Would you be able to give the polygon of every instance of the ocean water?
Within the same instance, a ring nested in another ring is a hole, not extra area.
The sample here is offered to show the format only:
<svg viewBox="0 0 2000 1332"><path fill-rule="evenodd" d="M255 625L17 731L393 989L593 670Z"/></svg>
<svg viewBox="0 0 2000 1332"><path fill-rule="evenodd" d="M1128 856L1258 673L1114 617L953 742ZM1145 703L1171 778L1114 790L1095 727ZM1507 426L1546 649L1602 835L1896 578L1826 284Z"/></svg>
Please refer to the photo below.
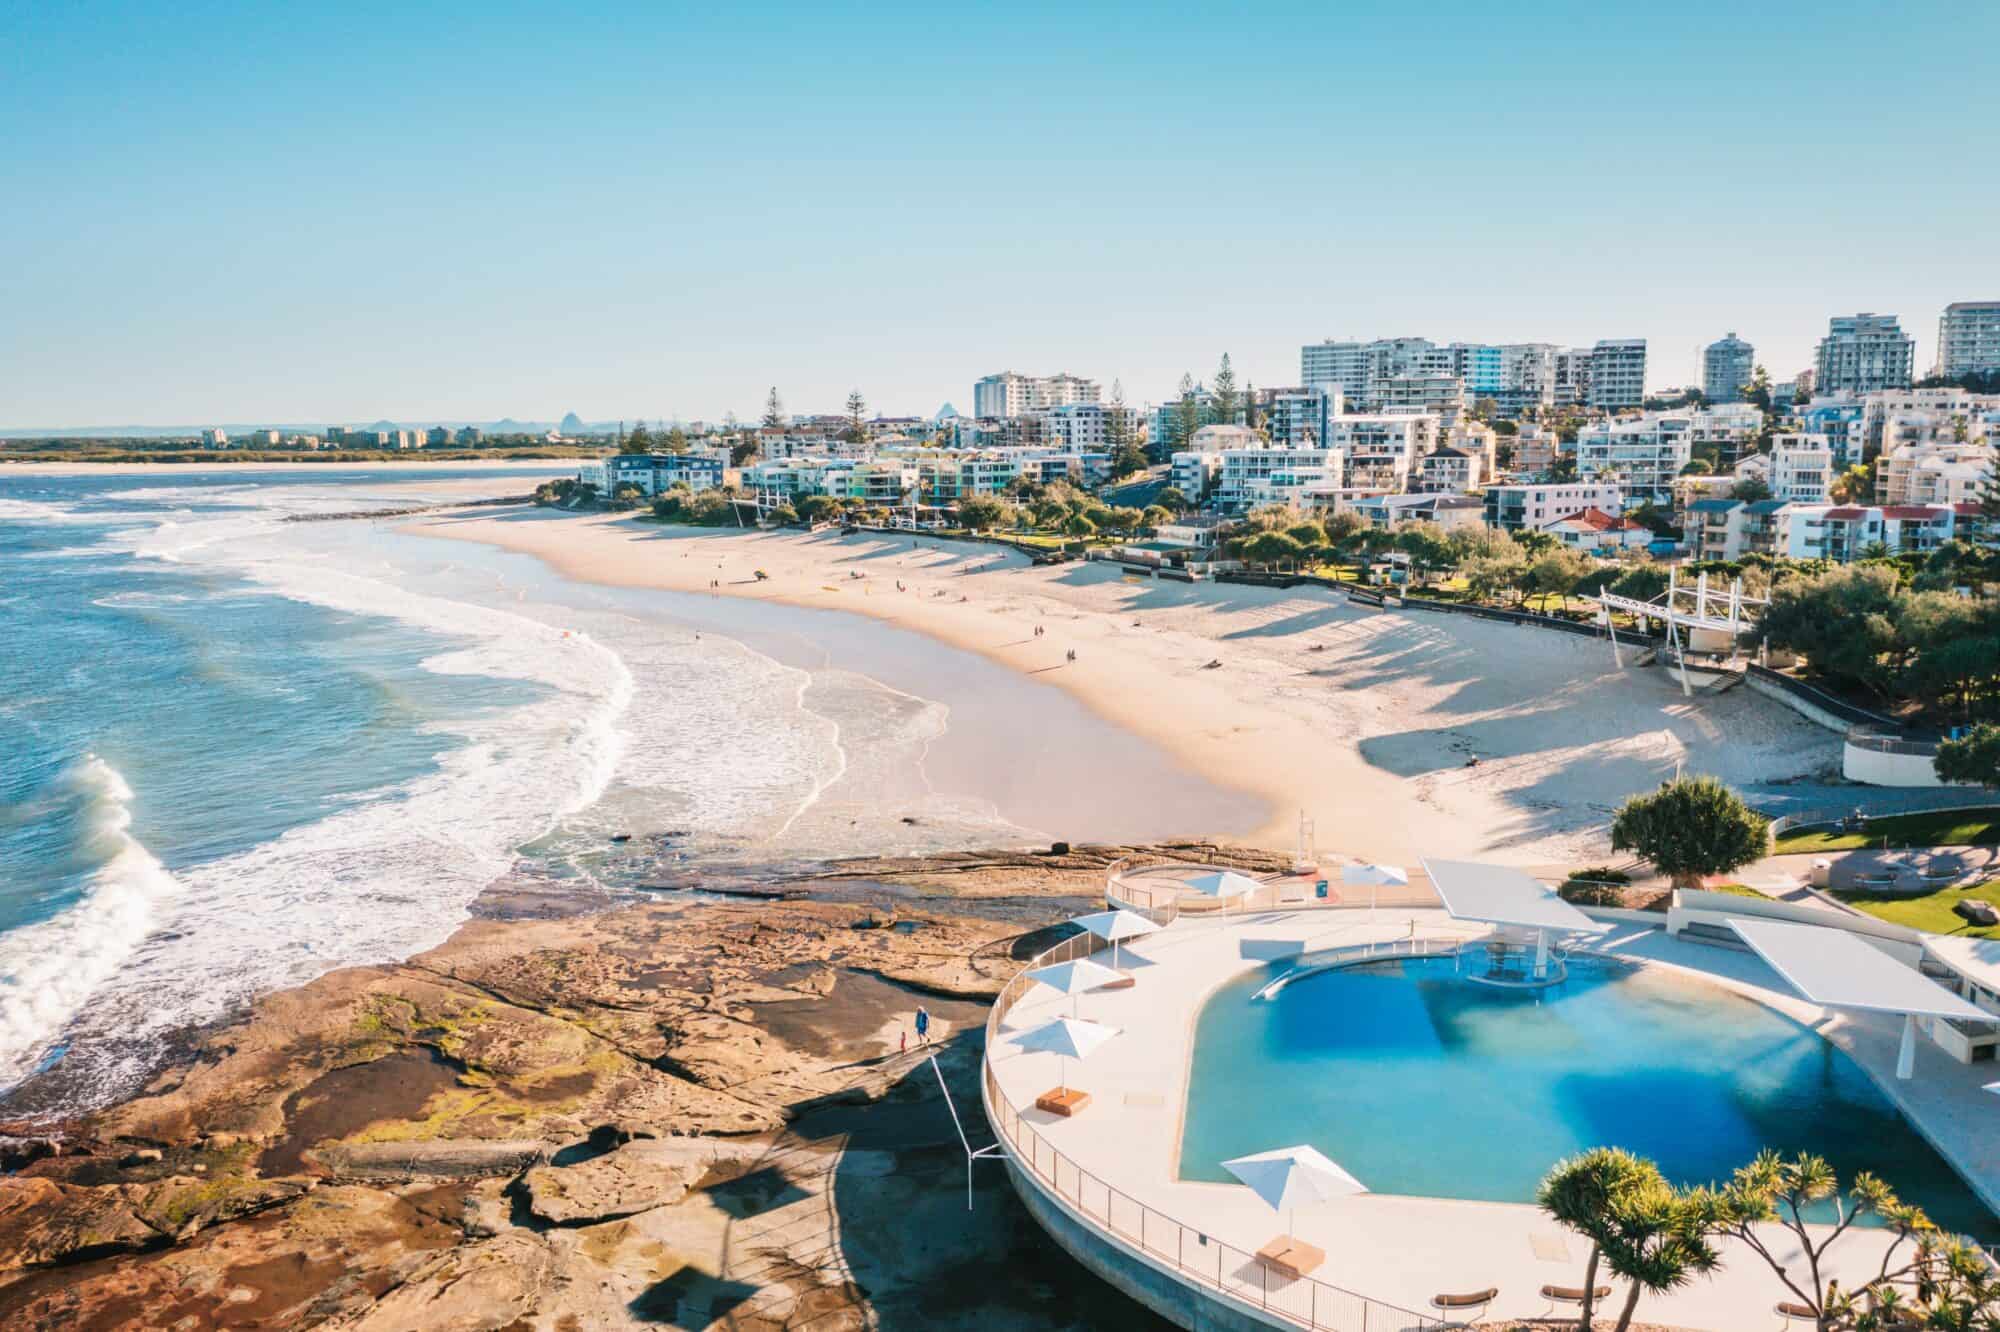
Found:
<svg viewBox="0 0 2000 1332"><path fill-rule="evenodd" d="M841 856L1024 842L1244 830L1261 812L1164 766L1152 749L1097 722L1058 692L919 638L828 612L573 584L525 557L409 533L409 520L288 521L455 497L445 487L490 476L490 494L521 493L537 478L492 469L238 472L225 468L143 477L0 475L0 1108L48 1115L90 1107L139 1087L181 1032L231 1016L256 996L344 965L399 959L448 938L483 891L512 884L613 895L730 872L761 874ZM1146 809L1090 795L1137 771L1149 773ZM978 741L1006 727L1007 763Z"/></svg>
<svg viewBox="0 0 2000 1332"><path fill-rule="evenodd" d="M1653 1160L1678 1184L1722 1181L1764 1147L1826 1156L1844 1179L1872 1170L1945 1227L1991 1241L2000 1226L1953 1170L1906 1122L1860 1067L1815 1032L1728 990L1648 968L1594 959L1572 959L1568 980L1526 995L1475 985L1456 975L1452 958L1375 963L1307 978L1261 1001L1253 996L1271 977L1262 970L1218 991L1200 1014L1179 1168L1184 1178L1229 1181L1225 1159L1301 1142L1316 1146L1378 1192L1529 1203L1541 1178L1556 1160L1592 1146L1619 1145Z"/></svg>

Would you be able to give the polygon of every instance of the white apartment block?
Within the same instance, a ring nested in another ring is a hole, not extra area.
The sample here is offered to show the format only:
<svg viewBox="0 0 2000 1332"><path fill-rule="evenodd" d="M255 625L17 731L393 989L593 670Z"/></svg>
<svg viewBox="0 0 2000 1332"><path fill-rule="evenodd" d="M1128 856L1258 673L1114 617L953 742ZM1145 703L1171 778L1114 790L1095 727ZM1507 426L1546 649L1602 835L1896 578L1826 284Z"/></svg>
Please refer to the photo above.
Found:
<svg viewBox="0 0 2000 1332"><path fill-rule="evenodd" d="M1763 424L1763 412L1749 403L1738 401L1695 410L1689 414L1689 452L1714 452L1724 468L1731 467L1748 452L1752 451Z"/></svg>
<svg viewBox="0 0 2000 1332"><path fill-rule="evenodd" d="M1647 348L1646 339L1612 339L1598 341L1591 350L1588 373L1588 406L1608 411L1625 410L1642 406L1645 398Z"/></svg>
<svg viewBox="0 0 2000 1332"><path fill-rule="evenodd" d="M1438 419L1423 413L1346 415L1330 419L1325 444L1341 452L1344 462L1344 485L1351 487L1373 487L1395 492L1405 492L1422 459L1437 447Z"/></svg>
<svg viewBox="0 0 2000 1332"><path fill-rule="evenodd" d="M1864 557L1877 542L1894 554L1926 554L1953 538L1960 514L1952 507L1923 505L1866 507L1790 505L1779 511L1774 553L1800 559L1827 558L1844 564Z"/></svg>
<svg viewBox="0 0 2000 1332"><path fill-rule="evenodd" d="M1825 436L1796 433L1774 435L1767 480L1773 498L1795 503L1820 505L1830 503L1830 486L1837 472L1834 450Z"/></svg>
<svg viewBox="0 0 2000 1332"><path fill-rule="evenodd" d="M1199 504L1221 470L1221 454L1217 452L1180 451L1173 454L1170 461L1170 484L1176 488L1190 504Z"/></svg>
<svg viewBox="0 0 2000 1332"><path fill-rule="evenodd" d="M1881 455L1877 468L1877 500L1885 506L1918 505L1952 505L1978 502L1994 476L1996 448L1984 442L1914 442L1890 448Z"/></svg>
<svg viewBox="0 0 2000 1332"><path fill-rule="evenodd" d="M1742 389L1751 381L1754 371L1754 346L1731 331L1722 339L1708 345L1703 351L1703 394L1711 404L1740 401Z"/></svg>
<svg viewBox="0 0 2000 1332"><path fill-rule="evenodd" d="M1553 403L1559 405L1580 406L1588 402L1590 387L1590 375L1593 352L1591 348L1572 347L1557 349L1554 360Z"/></svg>
<svg viewBox="0 0 2000 1332"><path fill-rule="evenodd" d="M982 418L1005 418L1023 415L1079 402L1097 402L1100 396L1099 385L1094 381L1064 373L1043 377L1028 376L1010 371L984 377L975 383L974 416Z"/></svg>
<svg viewBox="0 0 2000 1332"><path fill-rule="evenodd" d="M1538 474L1547 472L1553 468L1562 451L1560 438L1555 431L1540 426L1522 425L1515 436L1510 467L1517 471Z"/></svg>
<svg viewBox="0 0 2000 1332"><path fill-rule="evenodd" d="M2000 301L1956 302L1946 307L1940 319L1937 370L1941 376L1954 377L1974 372L2000 371Z"/></svg>
<svg viewBox="0 0 2000 1332"><path fill-rule="evenodd" d="M1233 448L1221 452L1215 495L1218 504L1234 511L1271 503L1296 504L1309 486L1338 488L1342 482L1342 458L1338 449L1288 448L1262 445L1261 440L1257 446Z"/></svg>
<svg viewBox="0 0 2000 1332"><path fill-rule="evenodd" d="M1374 381L1372 403L1374 411L1388 413L1423 412L1436 415L1447 427L1464 417L1467 406L1467 397L1463 381L1453 374L1409 374L1384 377Z"/></svg>
<svg viewBox="0 0 2000 1332"><path fill-rule="evenodd" d="M1415 489L1428 493L1464 494L1478 487L1485 475L1483 455L1473 450L1445 445L1421 459L1419 480Z"/></svg>
<svg viewBox="0 0 2000 1332"><path fill-rule="evenodd" d="M1585 427L1579 432L1577 444L1578 473L1584 478L1617 478L1625 494L1634 502L1670 503L1674 482L1691 458L1692 413L1650 413L1634 420L1602 423Z"/></svg>
<svg viewBox="0 0 2000 1332"><path fill-rule="evenodd" d="M1086 401L1050 408L1040 413L1044 440L1052 446L1071 452L1103 451L1110 447L1113 420L1123 420L1126 441L1137 444L1139 437L1139 420L1137 411L1130 407Z"/></svg>
<svg viewBox="0 0 2000 1332"><path fill-rule="evenodd" d="M1817 392L1826 393L1844 389L1862 393L1910 387L1914 366L1914 339L1903 333L1896 316L1864 313L1830 318L1828 335L1818 343L1814 381Z"/></svg>
<svg viewBox="0 0 2000 1332"><path fill-rule="evenodd" d="M1562 483L1508 484L1488 486L1484 493L1486 522L1489 526L1508 531L1538 530L1559 519L1586 509L1596 509L1616 516L1624 511L1624 493L1619 485L1609 481L1579 481Z"/></svg>
<svg viewBox="0 0 2000 1332"><path fill-rule="evenodd" d="M1869 393L1862 401L1861 430L1868 456L1875 456L1907 444L1976 441L2000 436L2000 395L1975 395L1955 386Z"/></svg>
<svg viewBox="0 0 2000 1332"><path fill-rule="evenodd" d="M1364 400L1368 383L1368 344L1360 342L1339 342L1328 340L1320 343L1303 345L1301 352L1301 379L1306 387L1326 387L1338 389L1346 400L1359 404Z"/></svg>

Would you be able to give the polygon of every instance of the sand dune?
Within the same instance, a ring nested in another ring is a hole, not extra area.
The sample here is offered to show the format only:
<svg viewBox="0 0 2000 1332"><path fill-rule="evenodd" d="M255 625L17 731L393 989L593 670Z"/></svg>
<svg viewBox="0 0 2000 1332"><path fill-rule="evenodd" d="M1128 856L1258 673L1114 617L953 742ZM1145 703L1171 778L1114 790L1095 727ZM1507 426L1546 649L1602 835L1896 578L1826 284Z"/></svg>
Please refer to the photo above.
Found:
<svg viewBox="0 0 2000 1332"><path fill-rule="evenodd" d="M1314 821L1319 849L1408 864L1421 855L1476 857L1532 866L1573 863L1608 851L1608 817L1619 801L1686 768L1743 784L1823 775L1837 764L1838 737L1745 690L1690 703L1658 670L1618 671L1604 642L1466 617L1349 608L1334 592L1153 581L1101 563L1039 568L1001 548L883 536L694 530L605 515L537 513L421 520L408 531L485 542L539 557L568 576L609 584L706 591L835 608L894 622L1005 663L1074 695L1111 721L1149 737L1191 768L1266 799L1273 813L1254 839L1273 848L1293 845L1301 811Z"/></svg>

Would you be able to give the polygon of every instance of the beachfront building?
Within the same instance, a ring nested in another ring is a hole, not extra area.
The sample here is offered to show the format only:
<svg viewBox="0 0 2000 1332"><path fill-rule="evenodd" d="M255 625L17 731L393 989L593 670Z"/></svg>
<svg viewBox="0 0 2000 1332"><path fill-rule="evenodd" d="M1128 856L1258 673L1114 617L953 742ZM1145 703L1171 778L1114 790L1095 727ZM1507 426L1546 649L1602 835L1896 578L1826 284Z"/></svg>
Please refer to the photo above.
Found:
<svg viewBox="0 0 2000 1332"><path fill-rule="evenodd" d="M1953 538L1963 524L1971 524L1977 514L1973 506L1923 505L1887 506L1828 506L1784 505L1778 513L1771 553L1796 559L1826 558L1843 564L1867 557L1879 548L1894 554L1924 555Z"/></svg>
<svg viewBox="0 0 2000 1332"><path fill-rule="evenodd" d="M1343 459L1339 450L1328 448L1295 448L1267 445L1257 438L1256 443L1221 450L1214 495L1217 506L1234 512L1272 503L1301 504L1304 490L1312 486L1339 488L1343 483ZM1204 429L1243 429L1239 427L1209 427Z"/></svg>
<svg viewBox="0 0 2000 1332"><path fill-rule="evenodd" d="M1703 394L1711 404L1739 402L1743 391L1753 378L1755 351L1753 345L1741 339L1732 331L1723 338L1708 345L1703 352Z"/></svg>
<svg viewBox="0 0 2000 1332"><path fill-rule="evenodd" d="M1589 406L1606 411L1630 410L1642 406L1645 398L1647 344L1644 338L1599 340L1590 351L1587 374L1588 389L1586 399Z"/></svg>
<svg viewBox="0 0 2000 1332"><path fill-rule="evenodd" d="M1862 393L1910 387L1913 377L1915 340L1901 330L1897 316L1863 313L1851 316L1836 316L1829 320L1829 334L1818 343L1814 385L1821 394L1844 389Z"/></svg>
<svg viewBox="0 0 2000 1332"><path fill-rule="evenodd" d="M1469 449L1447 446L1440 448L1422 458L1416 488L1421 492L1463 494L1477 489L1485 475L1483 456Z"/></svg>
<svg viewBox="0 0 2000 1332"><path fill-rule="evenodd" d="M1438 418L1423 413L1343 415L1329 419L1326 445L1341 452L1344 463L1344 485L1375 488L1394 493L1407 491L1422 459L1435 449L1438 433Z"/></svg>
<svg viewBox="0 0 2000 1332"><path fill-rule="evenodd" d="M691 454L635 454L624 453L580 463L577 481L592 486L607 499L623 487L633 486L649 499L678 485L684 485L696 492L719 488L723 483L724 464L720 458Z"/></svg>
<svg viewBox="0 0 2000 1332"><path fill-rule="evenodd" d="M1619 484L1609 480L1554 483L1488 485L1483 495L1486 525L1505 531L1538 530L1561 517L1590 508L1621 515L1625 509L1624 494Z"/></svg>
<svg viewBox="0 0 2000 1332"><path fill-rule="evenodd" d="M1691 412L1650 413L1632 420L1600 422L1580 429L1577 442L1578 474L1585 479L1616 479L1625 496L1632 502L1670 503L1673 492L1673 483L1690 460L1693 421Z"/></svg>
<svg viewBox="0 0 2000 1332"><path fill-rule="evenodd" d="M1937 374L1951 379L1968 374L2000 372L2000 301L1954 302L1945 308L1939 325Z"/></svg>
<svg viewBox="0 0 2000 1332"><path fill-rule="evenodd" d="M1748 502L1729 497L1715 497L1692 502L1683 517L1683 527L1691 554L1697 560L1737 560L1751 554L1808 556L1787 550L1791 535L1788 516L1800 507L1778 498Z"/></svg>
<svg viewBox="0 0 2000 1332"><path fill-rule="evenodd" d="M1614 555L1624 550L1645 548L1654 538L1651 530L1633 520L1594 508L1587 508L1545 525L1538 530L1556 538L1564 546L1597 555Z"/></svg>
<svg viewBox="0 0 2000 1332"><path fill-rule="evenodd" d="M1829 503L1831 485L1837 472L1834 452L1824 436L1799 433L1774 435L1765 479L1775 499L1812 505Z"/></svg>
<svg viewBox="0 0 2000 1332"><path fill-rule="evenodd" d="M1100 396L1099 386L1095 381L1064 373L1042 377L1030 376L1008 371L983 377L975 383L974 415L983 418L1011 418L1079 402L1097 402Z"/></svg>
<svg viewBox="0 0 2000 1332"><path fill-rule="evenodd" d="M1408 522L1431 522L1447 532L1482 526L1484 506L1480 500L1466 496L1439 494L1390 494L1370 492L1364 488L1346 488L1337 492L1329 490L1316 492L1309 497L1316 512L1327 514L1342 512L1352 513L1377 529L1392 530Z"/></svg>

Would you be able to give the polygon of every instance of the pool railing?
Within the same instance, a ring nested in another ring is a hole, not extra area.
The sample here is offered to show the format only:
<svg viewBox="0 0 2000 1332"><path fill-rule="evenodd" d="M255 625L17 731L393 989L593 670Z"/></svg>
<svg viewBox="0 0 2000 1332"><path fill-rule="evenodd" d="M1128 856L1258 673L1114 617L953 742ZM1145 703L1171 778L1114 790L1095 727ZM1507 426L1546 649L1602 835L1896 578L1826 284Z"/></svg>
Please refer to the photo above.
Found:
<svg viewBox="0 0 2000 1332"><path fill-rule="evenodd" d="M1109 949L1108 942L1081 931L1032 958L999 992L988 1017L981 1092L988 1121L1017 1170L1065 1211L1188 1284L1267 1314L1284 1324L1326 1332L1431 1332L1451 1325L1436 1317L1408 1310L1311 1277L1288 1279L1277 1276L1250 1252L1225 1243L1203 1229L1171 1217L1133 1198L1059 1150L1029 1123L1001 1088L992 1062L1001 1040L1001 1027L1012 1007L1036 984L1026 973ZM1171 902L1158 910L1124 904L1162 925L1175 918ZM1434 948L1430 940L1411 940L1402 955L1419 955ZM1397 954L1378 946L1377 958Z"/></svg>

